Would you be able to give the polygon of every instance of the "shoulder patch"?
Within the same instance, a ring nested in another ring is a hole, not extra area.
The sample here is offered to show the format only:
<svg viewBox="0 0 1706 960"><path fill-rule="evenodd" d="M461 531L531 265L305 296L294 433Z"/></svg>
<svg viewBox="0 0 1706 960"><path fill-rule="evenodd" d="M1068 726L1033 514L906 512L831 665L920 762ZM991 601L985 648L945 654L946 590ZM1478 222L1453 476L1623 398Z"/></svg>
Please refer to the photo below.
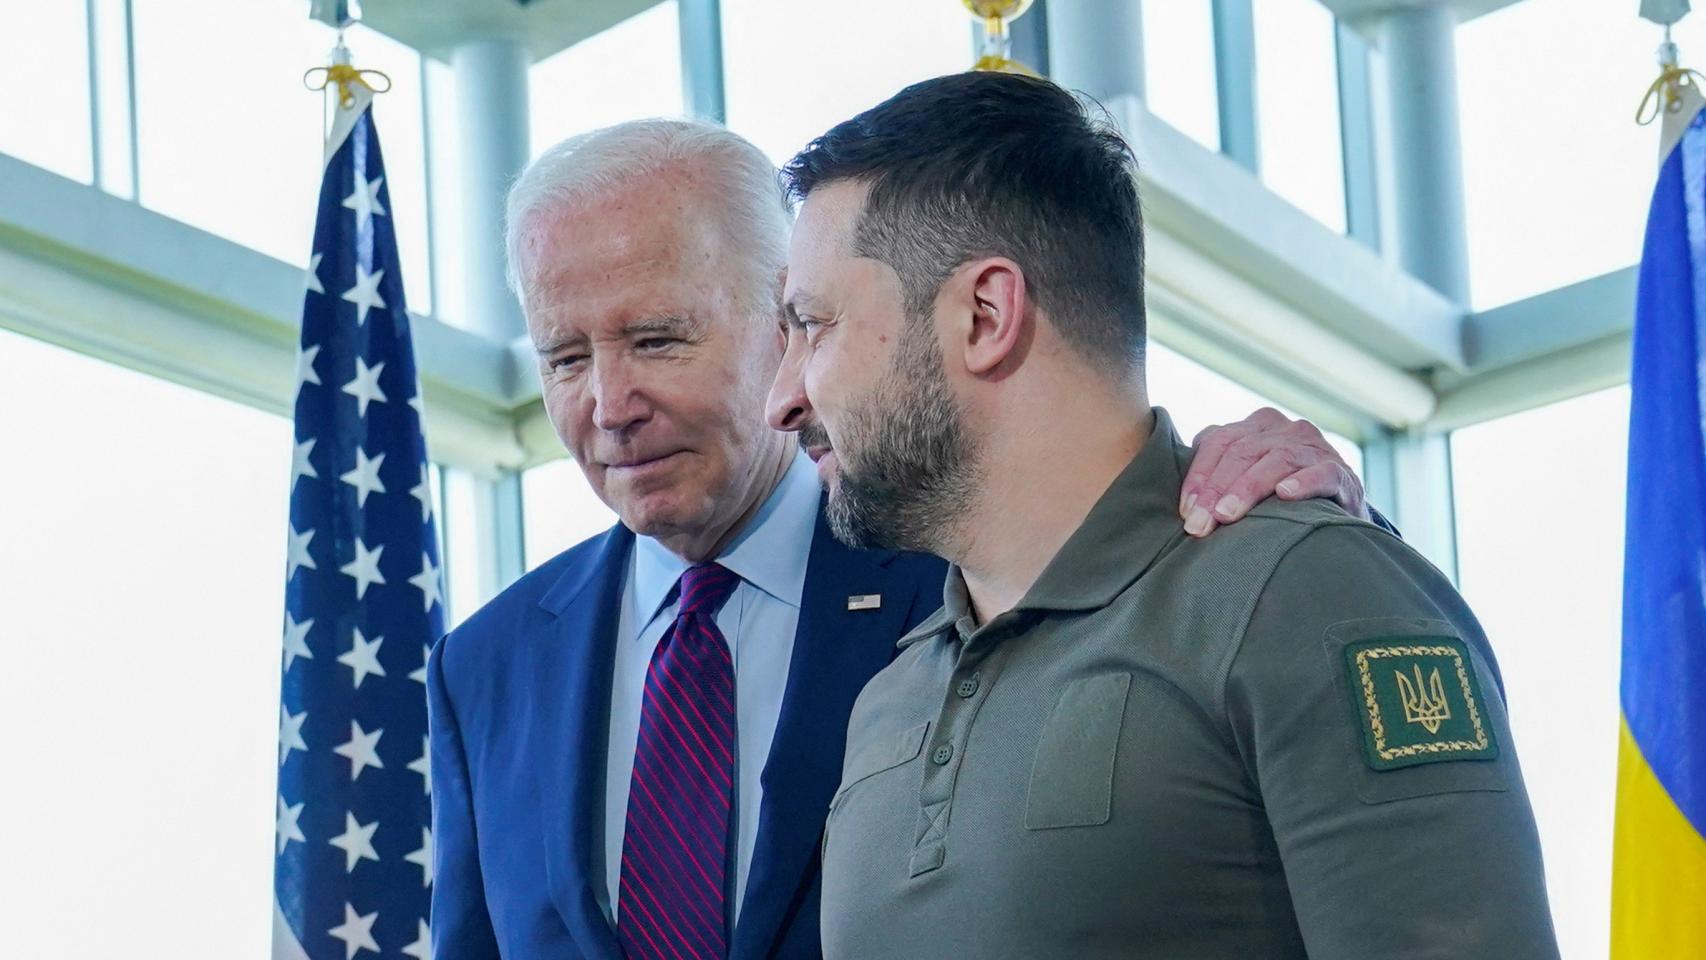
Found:
<svg viewBox="0 0 1706 960"><path fill-rule="evenodd" d="M1382 771L1442 761L1497 759L1499 749L1490 720L1483 713L1480 686L1465 643L1457 637L1408 635L1365 639L1348 644L1344 649L1352 706L1362 733L1365 761L1373 770Z"/></svg>

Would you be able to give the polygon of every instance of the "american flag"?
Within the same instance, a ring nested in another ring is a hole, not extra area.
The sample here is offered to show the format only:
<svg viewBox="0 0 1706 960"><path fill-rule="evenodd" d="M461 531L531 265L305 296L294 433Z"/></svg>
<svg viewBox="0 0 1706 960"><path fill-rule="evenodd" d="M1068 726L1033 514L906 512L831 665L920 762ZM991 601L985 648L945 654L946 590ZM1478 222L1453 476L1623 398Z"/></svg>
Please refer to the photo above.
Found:
<svg viewBox="0 0 1706 960"><path fill-rule="evenodd" d="M441 579L418 385L382 158L367 91L359 89L354 108L341 109L328 148L303 309L297 378L279 736L273 953L275 960L352 960L360 954L429 958L428 905L433 870L425 690L426 651L443 630Z"/></svg>

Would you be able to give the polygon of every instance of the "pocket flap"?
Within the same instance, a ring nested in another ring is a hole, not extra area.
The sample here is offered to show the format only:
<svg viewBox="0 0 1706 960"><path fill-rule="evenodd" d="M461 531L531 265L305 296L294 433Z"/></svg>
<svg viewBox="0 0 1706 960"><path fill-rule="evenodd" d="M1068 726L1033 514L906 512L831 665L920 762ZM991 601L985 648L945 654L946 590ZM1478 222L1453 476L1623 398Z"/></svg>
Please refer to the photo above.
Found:
<svg viewBox="0 0 1706 960"><path fill-rule="evenodd" d="M1033 830L1106 824L1110 818L1114 768L1131 681L1130 673L1095 675L1066 684L1044 729L1034 758L1024 825Z"/></svg>

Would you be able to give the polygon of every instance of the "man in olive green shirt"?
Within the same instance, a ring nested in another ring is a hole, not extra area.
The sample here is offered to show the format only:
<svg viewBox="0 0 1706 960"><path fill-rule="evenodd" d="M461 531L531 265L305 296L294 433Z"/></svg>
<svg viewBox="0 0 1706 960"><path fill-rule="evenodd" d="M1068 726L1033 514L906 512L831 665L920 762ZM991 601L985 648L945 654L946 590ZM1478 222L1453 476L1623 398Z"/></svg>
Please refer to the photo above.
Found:
<svg viewBox="0 0 1706 960"><path fill-rule="evenodd" d="M1556 958L1538 845L1489 642L1449 582L1398 539L1323 502L1267 502L1212 540L1190 540L1177 526L1181 480L1191 453L1144 389L1141 221L1129 149L1052 84L1008 75L968 74L920 83L818 139L786 168L801 205L787 280L788 350L769 403L773 425L799 431L829 489L828 515L837 534L855 545L934 551L951 559L943 609L903 640L898 659L867 686L852 714L842 783L832 802L823 848L823 933L826 958Z"/></svg>

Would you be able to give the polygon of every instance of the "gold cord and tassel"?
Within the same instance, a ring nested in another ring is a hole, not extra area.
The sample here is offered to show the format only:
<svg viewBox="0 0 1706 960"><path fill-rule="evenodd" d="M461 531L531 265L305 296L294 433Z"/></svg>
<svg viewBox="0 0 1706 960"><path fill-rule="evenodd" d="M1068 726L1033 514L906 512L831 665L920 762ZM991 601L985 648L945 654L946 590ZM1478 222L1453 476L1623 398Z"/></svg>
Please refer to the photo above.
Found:
<svg viewBox="0 0 1706 960"><path fill-rule="evenodd" d="M350 109L356 102L356 85L360 86L375 94L387 93L392 87L391 77L381 71L369 69L356 69L350 62L350 51L344 43L343 31L339 29L331 65L311 68L303 74L304 85L310 90L318 92L336 86L338 90L338 102L342 109Z"/></svg>
<svg viewBox="0 0 1706 960"><path fill-rule="evenodd" d="M1690 98L1698 102L1699 97L1706 92L1706 76L1697 71L1679 66L1677 47L1671 39L1670 25L1665 25L1664 43L1659 46L1658 59L1662 73L1648 88L1637 110L1636 122L1641 125L1647 125L1663 116L1679 113ZM1687 96L1692 91L1694 98Z"/></svg>
<svg viewBox="0 0 1706 960"><path fill-rule="evenodd" d="M376 94L388 92L391 88L392 82L388 75L381 71L369 69L356 69L348 63L312 68L305 72L303 79L306 87L314 91L322 91L335 85L338 89L340 106L348 110L355 102L354 85L359 84Z"/></svg>

